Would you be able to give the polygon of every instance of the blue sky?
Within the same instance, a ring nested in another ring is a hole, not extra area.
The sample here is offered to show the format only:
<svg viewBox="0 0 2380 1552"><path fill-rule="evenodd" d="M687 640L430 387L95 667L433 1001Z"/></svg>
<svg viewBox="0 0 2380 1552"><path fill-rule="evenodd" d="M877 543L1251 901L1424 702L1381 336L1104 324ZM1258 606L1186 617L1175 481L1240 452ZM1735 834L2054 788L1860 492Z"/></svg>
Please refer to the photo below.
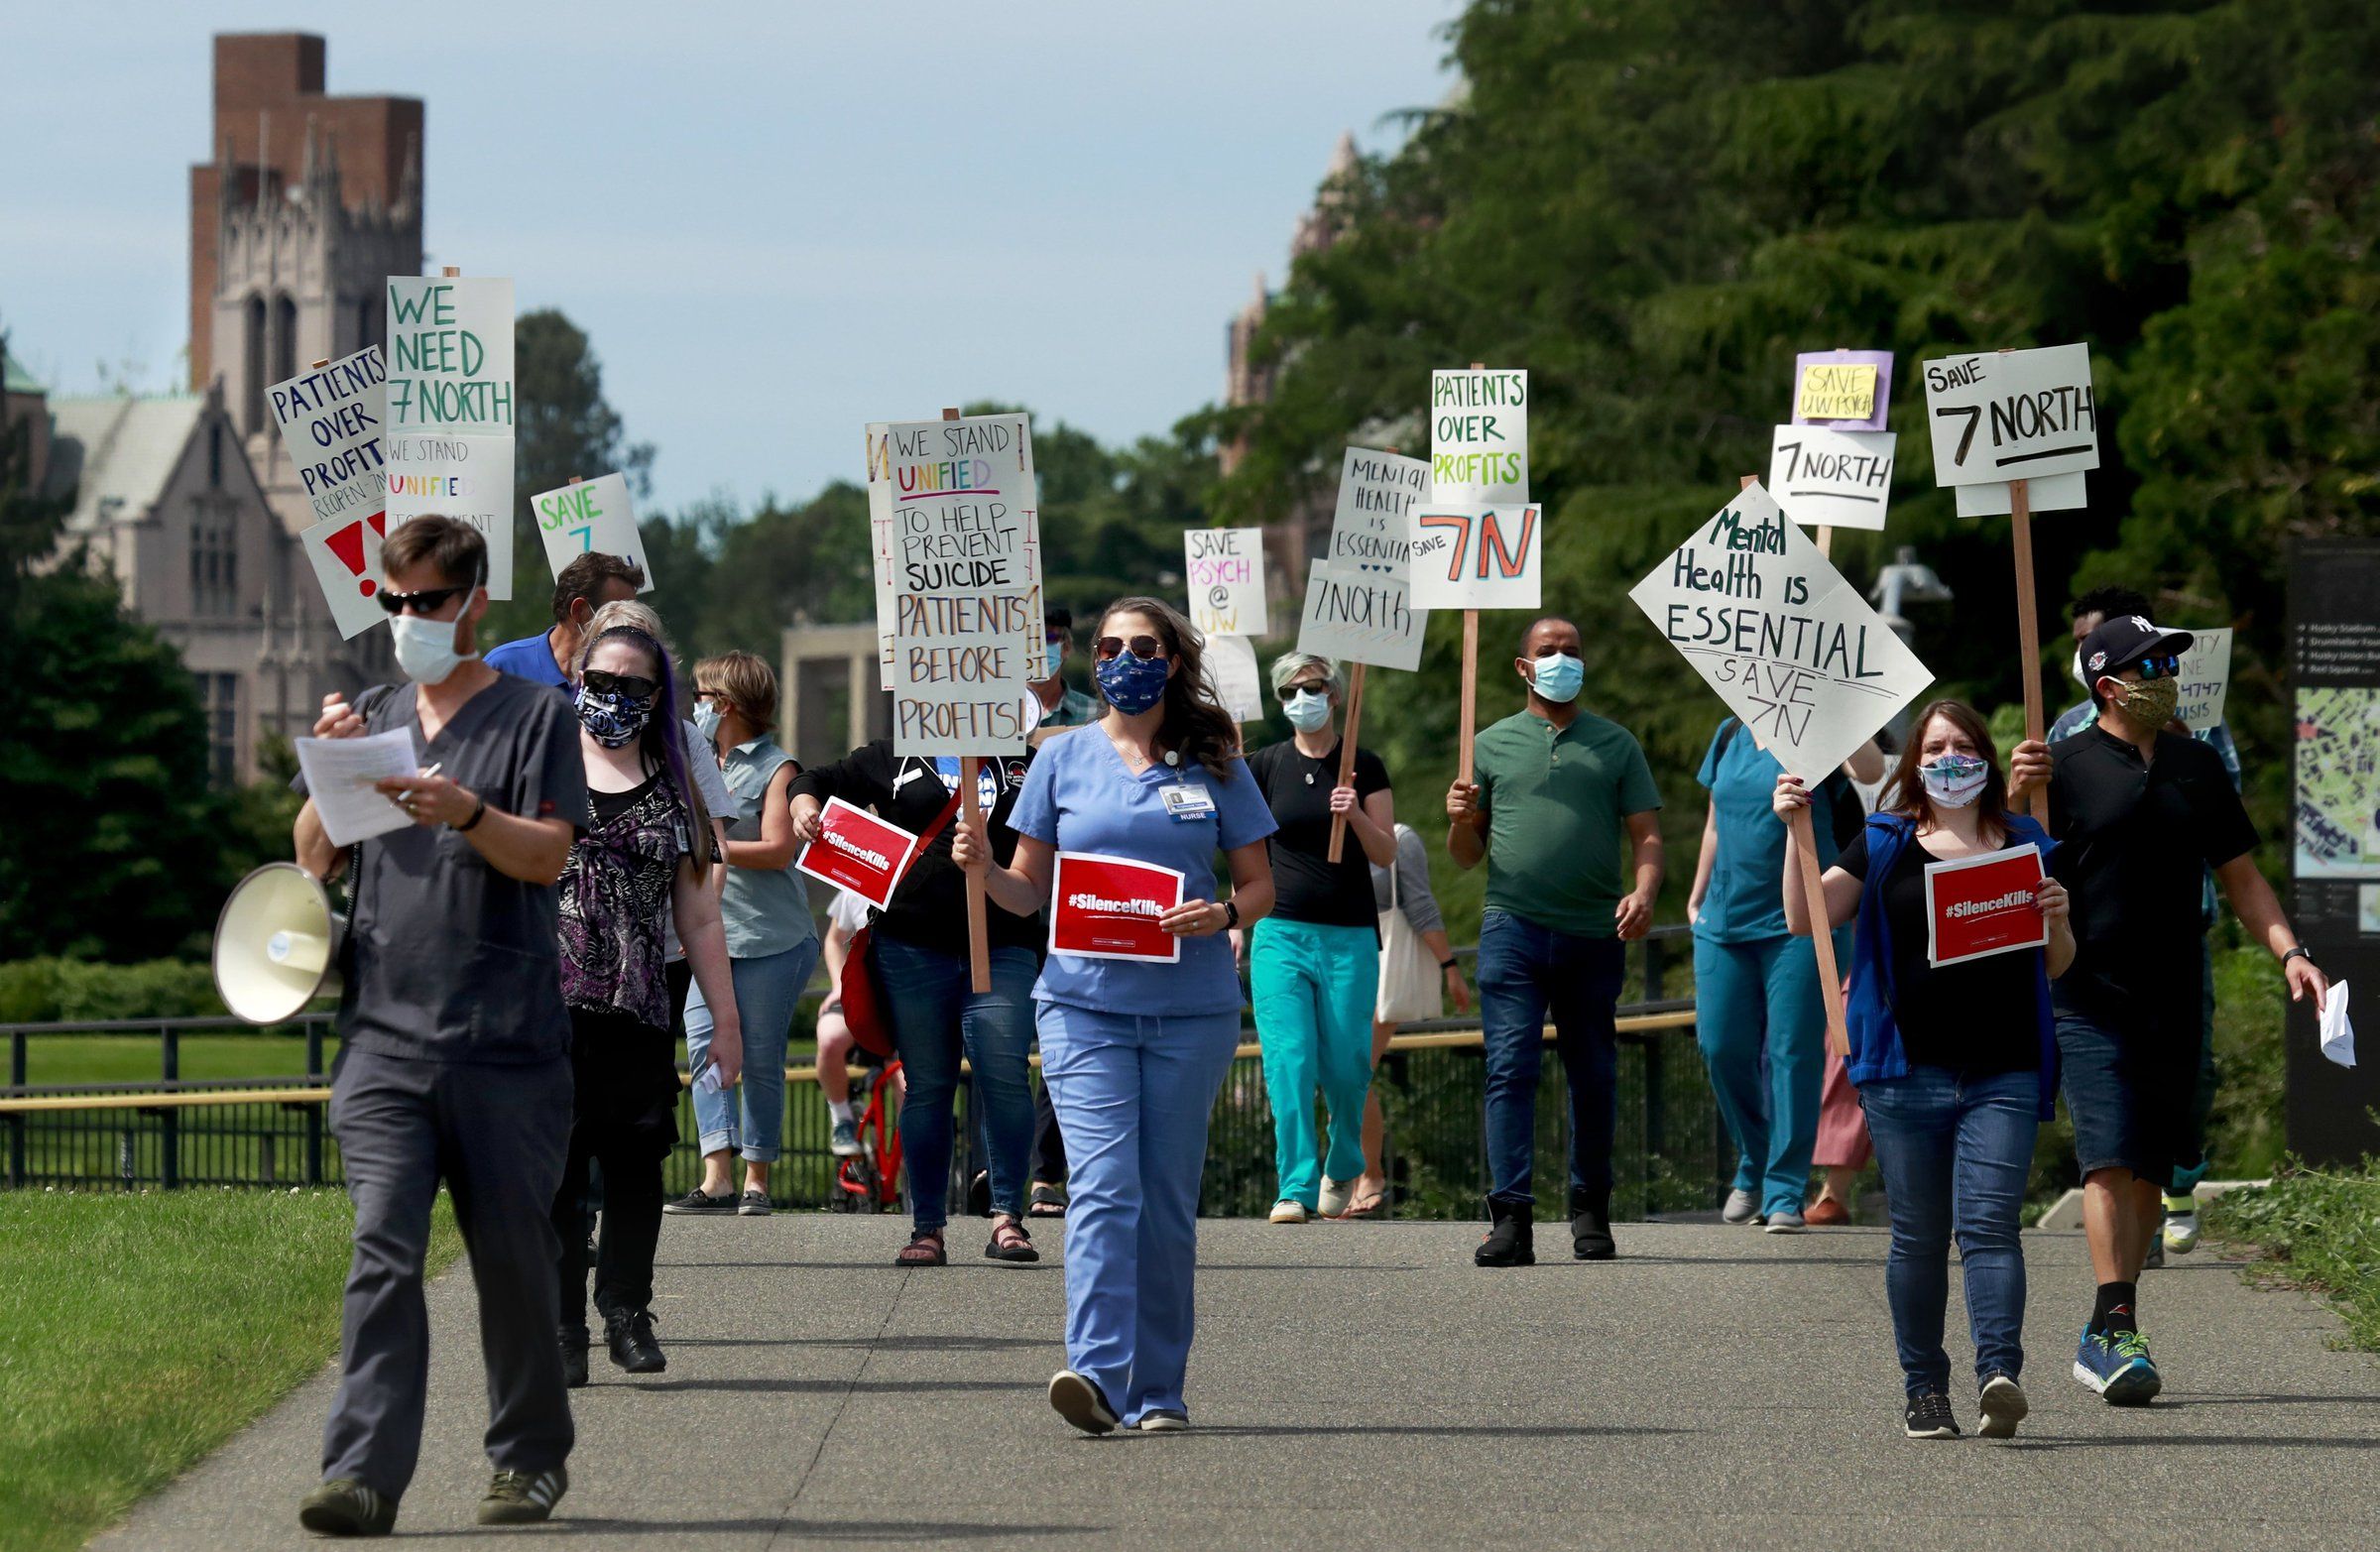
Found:
<svg viewBox="0 0 2380 1552"><path fill-rule="evenodd" d="M206 157L211 33L304 29L328 38L328 90L425 99L428 262L515 277L520 307L559 306L590 332L631 434L658 444L655 501L673 510L708 494L803 496L836 475L857 477L865 421L927 417L961 400L1005 398L1118 442L1157 431L1222 392L1224 329L1261 269L1278 284L1290 235L1343 129L1376 150L1398 134L1382 115L1435 102L1451 86L1441 30L1457 0L1197 0L1193 3L631 5L238 3L107 6L12 7L1 21L0 142L15 148L0 187L0 316L20 357L60 392L89 392L121 372L142 389L177 385L185 333L187 166Z"/></svg>

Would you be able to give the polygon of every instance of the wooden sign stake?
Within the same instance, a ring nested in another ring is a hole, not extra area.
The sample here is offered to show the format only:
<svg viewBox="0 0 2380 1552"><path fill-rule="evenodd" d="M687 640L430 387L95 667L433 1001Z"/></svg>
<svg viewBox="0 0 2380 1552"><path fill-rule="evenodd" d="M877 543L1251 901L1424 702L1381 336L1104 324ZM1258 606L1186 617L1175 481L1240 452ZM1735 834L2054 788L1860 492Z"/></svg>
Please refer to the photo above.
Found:
<svg viewBox="0 0 2380 1552"><path fill-rule="evenodd" d="M2028 741L2041 741L2044 736L2044 708L2039 664L2040 645L2033 553L2030 536L2029 482L2022 478L2009 481L2019 625L2026 734ZM2029 794L2024 807L2046 828L2050 819L2046 791Z"/></svg>
<svg viewBox="0 0 2380 1552"><path fill-rule="evenodd" d="M1832 547L1834 529L1831 525L1819 525L1816 534L1816 543L1822 555L1832 561Z"/></svg>
<svg viewBox="0 0 2380 1552"><path fill-rule="evenodd" d="M1468 785L1474 780L1474 727L1476 715L1476 689L1479 631L1479 610L1467 608L1464 612L1464 626L1460 703L1459 781ZM1473 362L1470 369L1476 371L1484 370L1484 362Z"/></svg>
<svg viewBox="0 0 2380 1552"><path fill-rule="evenodd" d="M989 956L986 887L980 875L967 876L966 909L968 926L971 987L975 994L988 994L992 989ZM970 755L960 757L962 821L972 827L982 819L979 789L980 757ZM961 411L948 406L942 410L943 420L958 420Z"/></svg>
<svg viewBox="0 0 2380 1552"><path fill-rule="evenodd" d="M442 271L442 278L459 278L461 272L458 266L443 266Z"/></svg>
<svg viewBox="0 0 2380 1552"><path fill-rule="evenodd" d="M310 370L320 370L326 367L329 363L328 358L314 360L311 364Z"/></svg>
<svg viewBox="0 0 2380 1552"><path fill-rule="evenodd" d="M1353 785L1357 751L1357 739L1362 709L1367 664L1356 661L1352 666L1337 785ZM1334 865L1342 861L1347 825L1346 815L1334 815L1326 859Z"/></svg>

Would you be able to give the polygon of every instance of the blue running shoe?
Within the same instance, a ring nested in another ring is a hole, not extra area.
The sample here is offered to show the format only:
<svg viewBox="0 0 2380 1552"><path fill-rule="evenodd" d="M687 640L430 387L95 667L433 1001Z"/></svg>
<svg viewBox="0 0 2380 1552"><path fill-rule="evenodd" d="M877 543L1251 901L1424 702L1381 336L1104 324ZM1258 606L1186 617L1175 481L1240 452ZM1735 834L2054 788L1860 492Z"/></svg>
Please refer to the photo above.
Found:
<svg viewBox="0 0 2380 1552"><path fill-rule="evenodd" d="M2073 1372L2076 1378L2114 1406L2146 1405L2162 1388L2162 1379L2151 1358L2145 1338L2137 1330L2117 1333L2095 1333L2086 1330L2082 1338Z"/></svg>

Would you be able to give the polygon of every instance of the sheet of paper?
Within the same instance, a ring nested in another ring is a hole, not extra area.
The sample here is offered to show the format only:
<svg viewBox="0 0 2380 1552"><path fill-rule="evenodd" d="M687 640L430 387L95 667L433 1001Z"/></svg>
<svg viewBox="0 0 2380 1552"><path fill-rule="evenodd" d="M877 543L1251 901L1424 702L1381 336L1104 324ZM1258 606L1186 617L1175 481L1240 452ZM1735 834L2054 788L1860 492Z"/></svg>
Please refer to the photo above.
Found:
<svg viewBox="0 0 2380 1552"><path fill-rule="evenodd" d="M2322 1054L2328 1059L2344 1067L2355 1067L2354 1040L2352 1026L2348 1016L2349 993L2347 982L2332 983L2327 989L2325 1006L2320 1017L2320 1043Z"/></svg>
<svg viewBox="0 0 2380 1552"><path fill-rule="evenodd" d="M338 848L404 827L415 822L390 798L372 785L384 777L416 776L422 769L411 729L401 729L382 734L336 739L301 737L293 742L309 794L329 840Z"/></svg>

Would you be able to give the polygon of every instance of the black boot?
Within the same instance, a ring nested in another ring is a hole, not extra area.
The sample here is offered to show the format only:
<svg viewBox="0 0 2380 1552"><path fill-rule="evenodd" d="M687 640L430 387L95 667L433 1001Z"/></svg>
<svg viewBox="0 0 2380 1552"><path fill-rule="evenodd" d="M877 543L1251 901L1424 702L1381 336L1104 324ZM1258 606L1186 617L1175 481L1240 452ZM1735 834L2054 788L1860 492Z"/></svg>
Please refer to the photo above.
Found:
<svg viewBox="0 0 2380 1552"><path fill-rule="evenodd" d="M1490 1230L1475 1252L1475 1264L1482 1266L1513 1266L1534 1264L1533 1240L1533 1207L1527 1202L1509 1202L1490 1197L1488 1202L1491 1223Z"/></svg>
<svg viewBox="0 0 2380 1552"><path fill-rule="evenodd" d="M618 1367L632 1373L659 1373L667 1369L666 1360L654 1333L652 1314L644 1309L631 1312L616 1312L606 1316L607 1338L611 1360Z"/></svg>
<svg viewBox="0 0 2380 1552"><path fill-rule="evenodd" d="M585 1325L565 1325L559 1329L559 1344L565 1372L566 1387L573 1388L586 1386L590 1380L589 1369L590 1333Z"/></svg>
<svg viewBox="0 0 2380 1552"><path fill-rule="evenodd" d="M1583 1260L1614 1258L1617 1250L1609 1226L1608 1197L1593 1195L1585 1188L1572 1186L1569 1198L1575 1258Z"/></svg>

